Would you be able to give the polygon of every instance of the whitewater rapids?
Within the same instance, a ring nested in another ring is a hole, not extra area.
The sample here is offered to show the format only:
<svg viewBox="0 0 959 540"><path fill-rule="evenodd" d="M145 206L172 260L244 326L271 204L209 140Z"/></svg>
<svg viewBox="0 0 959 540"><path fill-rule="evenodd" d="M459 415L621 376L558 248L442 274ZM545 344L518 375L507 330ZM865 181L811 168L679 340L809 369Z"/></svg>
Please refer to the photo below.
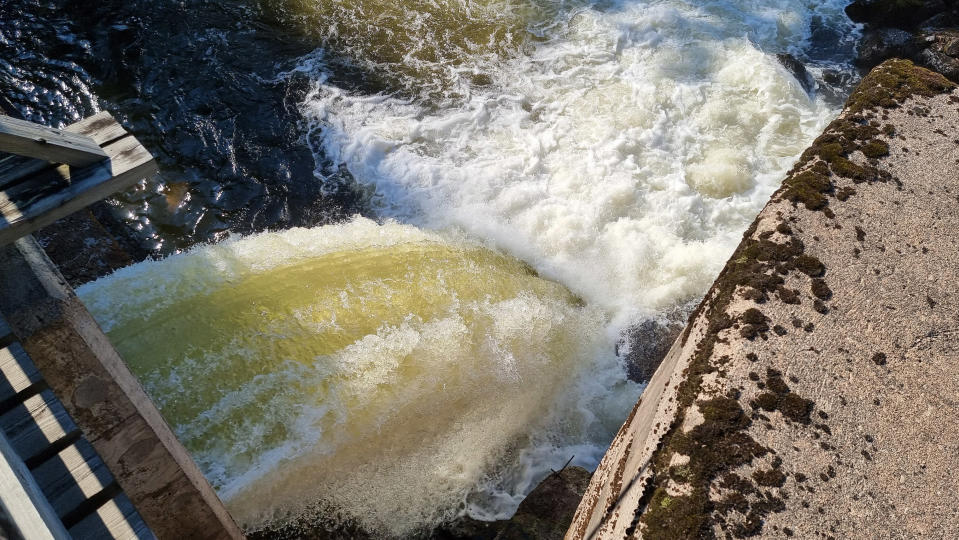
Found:
<svg viewBox="0 0 959 540"><path fill-rule="evenodd" d="M610 420L636 397L638 387L623 380L605 332L605 314L584 304L561 285L539 278L529 266L461 237L427 232L394 222L381 225L362 218L341 225L263 234L124 269L110 277L81 287L78 292L239 521L249 527L305 512L321 500L355 515L370 530L404 535L424 525L450 519L473 504L476 515L494 517L513 508L542 465L577 457L577 463L595 463L604 448L594 443L618 427ZM571 376L584 370L594 374L590 381Z"/></svg>
<svg viewBox="0 0 959 540"><path fill-rule="evenodd" d="M481 519L506 519L537 481L575 455L574 464L593 469L642 388L628 380L614 345L631 325L686 307L704 294L740 237L796 158L839 110L814 93L810 96L773 55L788 52L806 61L815 75L848 66L857 29L844 17L841 0L587 1L439 0L383 3L377 0L303 0L294 2L302 28L327 44L276 78L307 77L311 86L301 104L306 141L316 154L318 183L349 182L365 190L376 221L360 218L338 225L255 235L136 265L78 290L238 520L251 529L304 512L321 500L381 536L408 536L465 513Z"/></svg>

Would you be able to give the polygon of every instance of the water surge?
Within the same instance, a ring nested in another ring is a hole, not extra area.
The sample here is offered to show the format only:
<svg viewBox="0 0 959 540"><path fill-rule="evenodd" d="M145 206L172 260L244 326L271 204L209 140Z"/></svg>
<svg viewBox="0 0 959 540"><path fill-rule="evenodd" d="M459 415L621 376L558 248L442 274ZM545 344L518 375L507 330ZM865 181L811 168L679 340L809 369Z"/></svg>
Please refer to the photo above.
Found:
<svg viewBox="0 0 959 540"><path fill-rule="evenodd" d="M336 48L322 49L304 59L296 71L313 77L313 88L302 105L317 156L325 156L329 175L346 167L354 180L371 189L372 204L379 214L433 229L456 227L505 249L590 301L612 312L621 326L699 297L716 275L735 243L798 155L837 111L822 99L809 95L771 53L790 52L803 57L815 28L833 31L834 60L823 60L815 71L840 64L856 33L841 11L842 2L717 0L709 1L515 2L504 0L477 3L450 1L393 5L384 16L363 2L338 5ZM394 92L365 93L335 81L344 49L361 68L389 80ZM464 43L440 39L456 32L449 21L435 15L449 11L469 19L494 11L477 37ZM388 36L365 32L372 13L387 24ZM325 14L325 1L315 7Z"/></svg>
<svg viewBox="0 0 959 540"><path fill-rule="evenodd" d="M206 247L161 261L138 264L78 290L81 296L238 519L250 528L305 511L321 500L357 518L365 528L401 536L467 511L490 518L508 516L543 467L576 456L579 463L595 462L616 423L604 422L636 398L638 386L624 382L605 333L605 314L585 304L560 285L540 278L526 265L461 237L424 232L409 226L358 219L342 225L269 233Z"/></svg>
<svg viewBox="0 0 959 540"><path fill-rule="evenodd" d="M321 500L383 536L407 536L464 513L483 519L507 518L536 481L574 455L574 463L593 468L642 388L628 380L614 345L631 326L693 303L705 292L740 237L796 158L838 110L814 90L810 95L773 56L788 52L805 61L822 85L824 72L847 70L857 29L844 17L840 0L586 1L440 0L409 2L299 0L283 3L291 25L325 43L276 79L310 81L300 105L305 142L316 157L315 180L334 193L345 183L362 193L372 216L335 225L255 235L136 265L79 289L82 296L238 519L250 529L303 513Z"/></svg>

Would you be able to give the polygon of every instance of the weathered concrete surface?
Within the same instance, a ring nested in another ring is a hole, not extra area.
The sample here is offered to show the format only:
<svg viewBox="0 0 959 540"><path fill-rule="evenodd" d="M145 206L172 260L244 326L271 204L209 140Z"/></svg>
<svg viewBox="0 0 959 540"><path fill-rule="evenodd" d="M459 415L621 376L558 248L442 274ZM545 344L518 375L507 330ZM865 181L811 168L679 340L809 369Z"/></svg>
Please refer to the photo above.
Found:
<svg viewBox="0 0 959 540"><path fill-rule="evenodd" d="M240 538L244 537L209 484L93 319L36 242L28 236L0 249L0 308L9 325L46 380L154 533L161 539L207 539Z"/></svg>
<svg viewBox="0 0 959 540"><path fill-rule="evenodd" d="M959 90L946 79L902 61L890 61L873 70L847 102L847 108L806 153L760 215L667 356L597 470L565 538L695 538L752 536L814 538L954 538L959 527L959 235Z"/></svg>

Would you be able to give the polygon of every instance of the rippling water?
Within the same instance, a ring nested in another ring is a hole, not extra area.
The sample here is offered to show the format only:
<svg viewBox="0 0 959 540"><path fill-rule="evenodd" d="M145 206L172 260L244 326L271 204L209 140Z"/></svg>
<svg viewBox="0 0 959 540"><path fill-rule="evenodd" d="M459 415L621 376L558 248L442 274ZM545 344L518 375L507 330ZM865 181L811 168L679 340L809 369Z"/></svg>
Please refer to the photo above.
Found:
<svg viewBox="0 0 959 540"><path fill-rule="evenodd" d="M149 254L166 255L204 241L215 241L232 234L327 223L366 211L361 196L349 183L327 183L313 177L314 156L301 141L303 130L297 109L308 81L292 77L277 81L275 76L321 44L319 36L301 34L283 2L185 0L181 1L107 0L93 3L68 0L0 0L0 107L10 113L50 125L65 124L103 109L109 110L145 144L159 161L162 175L112 200L114 212Z"/></svg>
<svg viewBox="0 0 959 540"><path fill-rule="evenodd" d="M485 519L506 518L536 481L574 455L576 464L593 467L642 388L628 381L614 346L636 324L684 309L703 295L745 229L799 154L838 111L857 35L838 0L709 1L319 0L52 3L0 0L0 107L34 120L62 124L104 107L116 113L158 156L163 174L113 201L116 213L155 254L168 256L200 243L193 251L133 267L84 287L80 292L240 521L253 528L300 511L321 499L383 535L404 536L465 513ZM805 62L818 85L811 94L775 58L785 52ZM307 227L211 245L230 234Z"/></svg>
<svg viewBox="0 0 959 540"><path fill-rule="evenodd" d="M624 324L699 297L710 283L743 230L777 186L787 168L835 113L835 106L808 95L770 52L804 53L813 29L834 25L836 58L825 59L823 66L842 58L844 19L840 3L720 1L708 2L450 2L425 2L409 14L402 3L381 12L362 2L338 3L315 3L318 13L338 12L336 34L366 71L388 74L398 92L369 95L332 81L338 63L322 49L305 58L295 72L308 74L314 82L301 107L312 128L314 151L351 172L354 181L371 189L374 212L431 228L458 227L508 250L589 300L609 310ZM483 21L466 37L448 38L450 23L437 12ZM363 31L372 21L397 20L403 12L408 22L380 35Z"/></svg>

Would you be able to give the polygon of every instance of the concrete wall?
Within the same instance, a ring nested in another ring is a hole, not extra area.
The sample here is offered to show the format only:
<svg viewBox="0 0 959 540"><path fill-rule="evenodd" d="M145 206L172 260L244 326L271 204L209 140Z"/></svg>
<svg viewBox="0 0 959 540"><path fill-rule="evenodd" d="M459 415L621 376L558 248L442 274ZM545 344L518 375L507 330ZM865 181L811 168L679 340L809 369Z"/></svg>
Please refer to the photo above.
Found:
<svg viewBox="0 0 959 540"><path fill-rule="evenodd" d="M565 538L698 538L702 537L897 538L954 538L959 526L959 304L959 91L949 80L904 61L889 61L874 69L851 96L843 113L802 157L755 222L679 338L600 464Z"/></svg>

